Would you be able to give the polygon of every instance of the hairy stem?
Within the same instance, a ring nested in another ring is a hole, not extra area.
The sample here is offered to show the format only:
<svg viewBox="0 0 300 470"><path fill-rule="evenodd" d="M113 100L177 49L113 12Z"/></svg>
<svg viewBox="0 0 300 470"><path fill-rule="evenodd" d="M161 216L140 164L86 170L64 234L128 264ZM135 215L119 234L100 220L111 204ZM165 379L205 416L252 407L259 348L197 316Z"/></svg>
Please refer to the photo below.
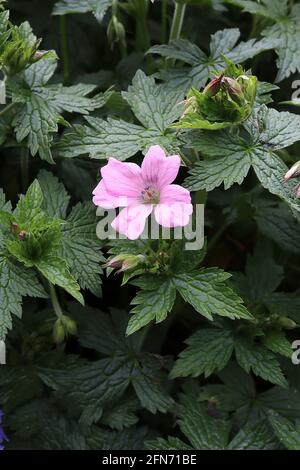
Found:
<svg viewBox="0 0 300 470"><path fill-rule="evenodd" d="M167 42L167 13L168 7L167 0L162 0L161 3L161 41L163 44Z"/></svg>
<svg viewBox="0 0 300 470"><path fill-rule="evenodd" d="M150 38L148 30L147 20L148 14L148 0L143 0L144 3L137 3L136 14L136 47L137 51L146 52L150 47ZM138 0L138 2L141 2L141 0Z"/></svg>
<svg viewBox="0 0 300 470"><path fill-rule="evenodd" d="M179 39L181 32L185 13L186 5L187 4L182 3L178 3L176 2L171 28L170 35L170 40L177 39Z"/></svg>
<svg viewBox="0 0 300 470"><path fill-rule="evenodd" d="M5 114L14 107L16 103L13 102L9 104L3 108L0 112L0 116L3 116Z"/></svg>
<svg viewBox="0 0 300 470"><path fill-rule="evenodd" d="M69 55L68 44L67 27L66 18L63 14L60 18L60 31L61 47L63 63L63 84L66 85L70 84L70 66Z"/></svg>
<svg viewBox="0 0 300 470"><path fill-rule="evenodd" d="M62 316L63 314L63 312L58 299L55 287L52 283L49 282L49 290L51 302L56 315L57 315L58 318Z"/></svg>

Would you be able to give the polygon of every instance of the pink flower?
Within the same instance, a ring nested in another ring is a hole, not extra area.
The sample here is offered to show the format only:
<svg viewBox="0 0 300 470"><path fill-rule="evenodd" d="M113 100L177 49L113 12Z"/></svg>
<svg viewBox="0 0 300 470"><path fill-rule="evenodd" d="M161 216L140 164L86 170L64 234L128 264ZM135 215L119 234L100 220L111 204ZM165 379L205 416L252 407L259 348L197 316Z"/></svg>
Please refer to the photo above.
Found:
<svg viewBox="0 0 300 470"><path fill-rule="evenodd" d="M134 163L124 163L110 157L108 163L101 170L102 179L93 192L93 201L95 205L108 209L119 207L124 207L110 225L118 232L133 240L138 238L143 232L147 218L153 210L157 223L165 227L187 226L193 209L189 191L179 185L171 184L177 176L180 166L180 157L176 155L167 157L163 149L159 145L150 147L140 167Z"/></svg>

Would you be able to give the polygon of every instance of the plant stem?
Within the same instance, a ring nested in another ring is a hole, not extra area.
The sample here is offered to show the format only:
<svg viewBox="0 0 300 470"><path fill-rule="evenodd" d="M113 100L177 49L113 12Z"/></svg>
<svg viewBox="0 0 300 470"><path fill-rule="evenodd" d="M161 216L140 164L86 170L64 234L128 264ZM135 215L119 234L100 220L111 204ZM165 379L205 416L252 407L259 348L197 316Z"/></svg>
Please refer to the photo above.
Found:
<svg viewBox="0 0 300 470"><path fill-rule="evenodd" d="M176 2L171 28L170 35L170 40L177 39L179 39L181 32L185 13L186 5L185 3L178 3Z"/></svg>
<svg viewBox="0 0 300 470"><path fill-rule="evenodd" d="M20 162L21 174L21 179L22 191L25 193L28 187L29 183L29 151L27 147L22 147L21 150L21 158Z"/></svg>
<svg viewBox="0 0 300 470"><path fill-rule="evenodd" d="M16 103L13 102L9 104L3 108L0 112L0 116L2 116L15 106Z"/></svg>
<svg viewBox="0 0 300 470"><path fill-rule="evenodd" d="M58 316L56 317L61 317L63 314L63 312L58 299L55 287L52 283L49 282L49 291L52 305L56 315Z"/></svg>
<svg viewBox="0 0 300 470"><path fill-rule="evenodd" d="M136 47L137 51L146 52L150 47L150 38L149 34L147 21L148 13L148 0L143 0L144 4L140 1L142 0L138 0L136 10Z"/></svg>
<svg viewBox="0 0 300 470"><path fill-rule="evenodd" d="M65 14L60 17L60 29L61 47L63 63L63 84L66 85L70 84L70 66L69 57L68 44L67 27Z"/></svg>
<svg viewBox="0 0 300 470"><path fill-rule="evenodd" d="M167 41L167 11L168 9L167 0L162 0L161 3L161 41L164 45Z"/></svg>

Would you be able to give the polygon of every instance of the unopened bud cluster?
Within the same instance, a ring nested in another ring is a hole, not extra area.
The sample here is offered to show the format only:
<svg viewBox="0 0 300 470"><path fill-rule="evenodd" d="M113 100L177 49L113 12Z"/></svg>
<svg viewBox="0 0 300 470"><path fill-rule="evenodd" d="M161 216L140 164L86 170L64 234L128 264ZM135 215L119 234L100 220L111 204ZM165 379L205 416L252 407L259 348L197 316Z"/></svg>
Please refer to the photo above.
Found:
<svg viewBox="0 0 300 470"><path fill-rule="evenodd" d="M240 123L248 119L253 109L257 90L257 78L247 73L240 67L236 66L231 62L227 60L227 66L223 72L219 75L214 77L206 86L202 92L192 88L189 92L186 99L184 112L179 122L174 124L172 127L181 128L195 128L216 130Z"/></svg>
<svg viewBox="0 0 300 470"><path fill-rule="evenodd" d="M63 342L68 335L75 335L77 331L77 326L75 321L68 316L66 315L63 315L59 316L54 325L53 330L53 338L55 342L55 343L59 344Z"/></svg>

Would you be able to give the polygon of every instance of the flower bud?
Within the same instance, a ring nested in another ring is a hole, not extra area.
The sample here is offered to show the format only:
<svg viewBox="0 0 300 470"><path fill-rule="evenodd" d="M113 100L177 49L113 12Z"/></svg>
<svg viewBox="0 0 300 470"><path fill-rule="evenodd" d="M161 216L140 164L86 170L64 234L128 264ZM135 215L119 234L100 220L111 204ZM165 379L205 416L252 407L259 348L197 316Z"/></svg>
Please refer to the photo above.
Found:
<svg viewBox="0 0 300 470"><path fill-rule="evenodd" d="M65 331L67 334L74 335L77 333L77 325L75 321L73 319L66 315L62 315L60 318L61 322L65 329Z"/></svg>
<svg viewBox="0 0 300 470"><path fill-rule="evenodd" d="M63 342L66 336L71 335L75 335L77 332L77 326L75 321L66 315L61 315L56 321L53 328L53 335L54 341L58 344Z"/></svg>
<svg viewBox="0 0 300 470"><path fill-rule="evenodd" d="M281 316L280 318L279 316L278 323L279 325L286 329L293 329L297 327L297 324L292 320L290 318Z"/></svg>
<svg viewBox="0 0 300 470"><path fill-rule="evenodd" d="M121 254L120 254L110 259L104 266L105 267L109 267L114 269L119 268L118 273L130 270L134 268L144 261L145 259L144 255Z"/></svg>
<svg viewBox="0 0 300 470"><path fill-rule="evenodd" d="M287 171L284 177L287 182L289 179L296 178L300 176L300 161L298 161Z"/></svg>
<svg viewBox="0 0 300 470"><path fill-rule="evenodd" d="M209 97L215 96L218 91L220 90L222 81L224 76L222 73L219 77L216 77L209 82L204 89L203 92L206 96L211 96Z"/></svg>
<svg viewBox="0 0 300 470"><path fill-rule="evenodd" d="M243 97L243 91L241 85L235 79L228 77L223 76L222 81L222 86L229 94L233 99L237 98L238 99L242 99Z"/></svg>
<svg viewBox="0 0 300 470"><path fill-rule="evenodd" d="M234 65L231 61L226 60L227 65L222 74L213 78L206 86L202 92L192 87L188 93L184 112L179 121L171 125L172 128L182 129L186 128L195 129L205 129L216 130L239 124L249 118L254 106L257 88L257 79L256 77L246 73L242 67Z"/></svg>
<svg viewBox="0 0 300 470"><path fill-rule="evenodd" d="M65 330L60 320L60 318L58 318L55 323L53 329L53 338L55 342L55 343L59 344L63 342L65 338Z"/></svg>
<svg viewBox="0 0 300 470"><path fill-rule="evenodd" d="M23 230L21 231L20 231L18 235L18 239L21 241L25 240L27 233L27 232Z"/></svg>

